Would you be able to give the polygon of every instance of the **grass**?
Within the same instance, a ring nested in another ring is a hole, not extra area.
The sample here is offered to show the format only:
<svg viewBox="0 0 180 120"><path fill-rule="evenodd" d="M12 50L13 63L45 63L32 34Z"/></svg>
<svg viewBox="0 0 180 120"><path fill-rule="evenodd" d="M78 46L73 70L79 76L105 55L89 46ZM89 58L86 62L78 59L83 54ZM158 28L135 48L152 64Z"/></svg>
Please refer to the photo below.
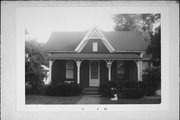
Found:
<svg viewBox="0 0 180 120"><path fill-rule="evenodd" d="M78 101L82 99L83 95L77 96L62 97L58 96L59 97L51 96L35 95L27 95L26 98L26 104L77 104ZM117 101L111 101L110 98L106 98L98 96L97 99L100 97L100 99L99 103L95 103L98 104L160 104L161 102L161 98L160 96L146 97L139 99L120 99ZM92 96L85 95L87 96L86 100L91 100L92 98ZM85 100L84 102L86 102Z"/></svg>
<svg viewBox="0 0 180 120"><path fill-rule="evenodd" d="M111 101L109 97L109 99L107 98L102 97L100 103L101 104L160 104L161 102L161 98L159 97L146 97L139 99L120 99L116 101Z"/></svg>
<svg viewBox="0 0 180 120"><path fill-rule="evenodd" d="M78 96L64 97L55 96L51 96L35 95L26 95L26 104L74 104L78 102L82 97L82 95Z"/></svg>

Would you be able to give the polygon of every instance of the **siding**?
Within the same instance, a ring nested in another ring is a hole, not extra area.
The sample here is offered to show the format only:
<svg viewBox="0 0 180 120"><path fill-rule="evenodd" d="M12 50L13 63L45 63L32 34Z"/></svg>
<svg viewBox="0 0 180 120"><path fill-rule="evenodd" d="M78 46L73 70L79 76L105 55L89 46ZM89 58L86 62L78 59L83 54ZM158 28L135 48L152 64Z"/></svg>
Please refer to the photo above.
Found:
<svg viewBox="0 0 180 120"><path fill-rule="evenodd" d="M101 60L100 63L100 85L101 85L106 82L108 81L108 69L105 61Z"/></svg>
<svg viewBox="0 0 180 120"><path fill-rule="evenodd" d="M88 87L89 85L89 61L85 60L81 63L80 72L80 85L83 87Z"/></svg>
<svg viewBox="0 0 180 120"><path fill-rule="evenodd" d="M52 69L52 84L59 84L64 83L65 77L65 61L63 60L56 60L53 62Z"/></svg>
<svg viewBox="0 0 180 120"><path fill-rule="evenodd" d="M66 60L56 60L53 62L52 69L52 84L60 84L64 83L65 80L71 81L75 81L73 82L77 83L77 67L75 61L73 61L74 68L74 72L73 75L74 75L73 79L66 79Z"/></svg>
<svg viewBox="0 0 180 120"><path fill-rule="evenodd" d="M110 53L108 49L106 47L102 41L103 40L98 39L100 40L89 40L82 50L81 53ZM93 52L92 47L93 49L92 45L93 47L93 42L97 42L98 44L98 51L97 52Z"/></svg>

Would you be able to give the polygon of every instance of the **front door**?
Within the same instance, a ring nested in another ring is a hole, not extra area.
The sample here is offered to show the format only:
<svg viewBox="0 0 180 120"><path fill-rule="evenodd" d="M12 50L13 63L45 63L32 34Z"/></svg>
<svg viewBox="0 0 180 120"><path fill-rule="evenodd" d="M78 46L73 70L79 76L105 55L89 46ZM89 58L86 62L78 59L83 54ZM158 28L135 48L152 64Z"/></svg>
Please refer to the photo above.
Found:
<svg viewBox="0 0 180 120"><path fill-rule="evenodd" d="M95 87L99 86L100 82L100 72L99 61L91 61L90 64L90 73L89 86L94 86Z"/></svg>

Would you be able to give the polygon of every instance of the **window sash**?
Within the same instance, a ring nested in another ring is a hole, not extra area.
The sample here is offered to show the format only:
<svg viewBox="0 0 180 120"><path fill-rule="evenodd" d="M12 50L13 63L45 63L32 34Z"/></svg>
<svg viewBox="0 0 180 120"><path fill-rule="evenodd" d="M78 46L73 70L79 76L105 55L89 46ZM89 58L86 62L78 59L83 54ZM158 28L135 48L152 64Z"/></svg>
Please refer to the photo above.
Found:
<svg viewBox="0 0 180 120"><path fill-rule="evenodd" d="M97 52L98 50L98 43L97 42L93 42L93 52Z"/></svg>
<svg viewBox="0 0 180 120"><path fill-rule="evenodd" d="M118 61L117 64L116 72L117 76L117 79L124 79L125 77L125 73L124 62L120 61Z"/></svg>
<svg viewBox="0 0 180 120"><path fill-rule="evenodd" d="M74 77L74 71L72 70L66 70L66 79L73 79Z"/></svg>
<svg viewBox="0 0 180 120"><path fill-rule="evenodd" d="M66 79L73 79L74 77L74 66L73 61L66 61Z"/></svg>

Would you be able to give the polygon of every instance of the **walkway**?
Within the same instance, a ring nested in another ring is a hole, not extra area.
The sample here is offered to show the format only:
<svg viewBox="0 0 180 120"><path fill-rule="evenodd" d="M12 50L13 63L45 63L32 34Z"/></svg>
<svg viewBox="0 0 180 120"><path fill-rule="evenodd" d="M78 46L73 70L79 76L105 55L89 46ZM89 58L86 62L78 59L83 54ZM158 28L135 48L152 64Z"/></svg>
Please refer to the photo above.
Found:
<svg viewBox="0 0 180 120"><path fill-rule="evenodd" d="M100 104L101 99L100 96L101 95L85 95L76 103L79 104Z"/></svg>

